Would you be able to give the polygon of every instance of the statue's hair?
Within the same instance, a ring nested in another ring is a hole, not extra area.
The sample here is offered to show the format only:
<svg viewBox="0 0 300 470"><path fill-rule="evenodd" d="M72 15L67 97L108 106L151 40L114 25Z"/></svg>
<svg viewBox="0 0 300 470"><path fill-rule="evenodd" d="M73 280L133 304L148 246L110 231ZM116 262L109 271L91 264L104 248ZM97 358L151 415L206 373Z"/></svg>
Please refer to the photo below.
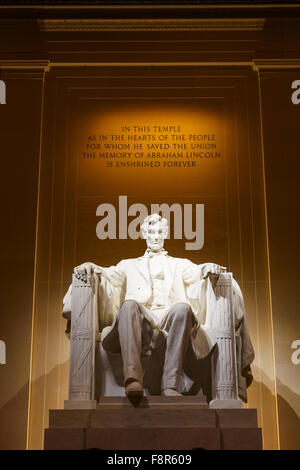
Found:
<svg viewBox="0 0 300 470"><path fill-rule="evenodd" d="M164 238L167 238L169 229L167 219L163 217L156 213L148 215L145 219L144 218L142 225L141 223L141 228L142 238L147 238L145 236L148 230L149 226L150 225L154 225L158 223L162 223L163 235L164 233Z"/></svg>

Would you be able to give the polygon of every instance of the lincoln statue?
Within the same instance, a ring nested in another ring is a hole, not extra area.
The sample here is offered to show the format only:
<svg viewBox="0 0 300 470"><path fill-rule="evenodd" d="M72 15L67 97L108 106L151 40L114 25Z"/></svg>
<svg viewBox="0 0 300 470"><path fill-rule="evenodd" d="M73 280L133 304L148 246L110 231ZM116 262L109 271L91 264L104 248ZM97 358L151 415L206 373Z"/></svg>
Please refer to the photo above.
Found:
<svg viewBox="0 0 300 470"><path fill-rule="evenodd" d="M169 256L164 247L164 242L168 235L168 221L156 213L146 217L141 226L142 237L146 240L147 248L144 254L137 258L121 260L116 266L104 267L98 266L91 262L86 262L73 269L77 279L86 282L95 274L101 278L102 294L106 296L106 301L102 303L100 318L102 325L101 343L107 353L120 353L122 357L125 393L130 400L140 400L144 394L142 356L148 350L155 349L157 338L164 338L164 353L161 377L161 394L167 396L180 396L179 383L181 374L189 364L195 364L208 356L216 345L216 340L210 328L208 318L208 298L212 283L222 274L226 272L226 268L214 263L195 264L187 259ZM234 327L241 340L238 363L239 385L239 394L245 400L247 387L252 379L250 364L253 360L254 354L246 323L243 296L237 283L233 279ZM70 302L71 287L64 300L65 304ZM209 314L213 315L212 308Z"/></svg>

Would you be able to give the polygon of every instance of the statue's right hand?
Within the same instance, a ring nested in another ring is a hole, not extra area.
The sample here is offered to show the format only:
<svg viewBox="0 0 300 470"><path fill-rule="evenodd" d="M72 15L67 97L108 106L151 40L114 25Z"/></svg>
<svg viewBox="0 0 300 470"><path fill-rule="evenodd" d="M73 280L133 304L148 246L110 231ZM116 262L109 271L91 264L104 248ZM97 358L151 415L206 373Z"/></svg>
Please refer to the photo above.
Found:
<svg viewBox="0 0 300 470"><path fill-rule="evenodd" d="M81 280L85 282L87 282L88 278L92 275L94 271L97 266L96 264L90 262L86 262L74 268L74 272L76 277Z"/></svg>

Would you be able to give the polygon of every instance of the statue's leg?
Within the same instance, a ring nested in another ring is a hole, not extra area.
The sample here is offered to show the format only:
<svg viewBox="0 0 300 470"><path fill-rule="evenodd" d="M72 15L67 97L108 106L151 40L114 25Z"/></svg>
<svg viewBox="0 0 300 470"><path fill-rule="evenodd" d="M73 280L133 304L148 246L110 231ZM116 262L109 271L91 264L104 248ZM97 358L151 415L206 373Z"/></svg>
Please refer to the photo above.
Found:
<svg viewBox="0 0 300 470"><path fill-rule="evenodd" d="M167 337L165 358L161 385L162 391L169 389L177 390L182 369L183 361L190 339L190 333L194 320L194 316L190 306L185 303L178 303L173 305L168 313L166 325Z"/></svg>
<svg viewBox="0 0 300 470"><path fill-rule="evenodd" d="M122 304L119 310L117 319L118 325L118 330L122 356L125 386L129 380L135 380L143 384L143 370L141 362L142 344L142 333L143 315L140 310L138 303L133 300L125 300Z"/></svg>

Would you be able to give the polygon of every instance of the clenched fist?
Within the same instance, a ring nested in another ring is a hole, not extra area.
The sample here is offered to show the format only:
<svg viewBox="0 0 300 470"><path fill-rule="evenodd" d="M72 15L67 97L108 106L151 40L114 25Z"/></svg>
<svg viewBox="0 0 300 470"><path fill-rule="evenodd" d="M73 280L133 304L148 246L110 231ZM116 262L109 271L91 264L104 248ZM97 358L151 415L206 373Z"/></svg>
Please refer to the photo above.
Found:
<svg viewBox="0 0 300 470"><path fill-rule="evenodd" d="M223 273L227 271L227 268L214 263L206 263L202 266L201 270L202 278L205 279L210 275L212 274L216 274L217 275Z"/></svg>
<svg viewBox="0 0 300 470"><path fill-rule="evenodd" d="M81 280L85 282L87 282L88 278L93 274L94 270L98 267L96 264L90 262L86 262L74 268L74 272L76 277Z"/></svg>

